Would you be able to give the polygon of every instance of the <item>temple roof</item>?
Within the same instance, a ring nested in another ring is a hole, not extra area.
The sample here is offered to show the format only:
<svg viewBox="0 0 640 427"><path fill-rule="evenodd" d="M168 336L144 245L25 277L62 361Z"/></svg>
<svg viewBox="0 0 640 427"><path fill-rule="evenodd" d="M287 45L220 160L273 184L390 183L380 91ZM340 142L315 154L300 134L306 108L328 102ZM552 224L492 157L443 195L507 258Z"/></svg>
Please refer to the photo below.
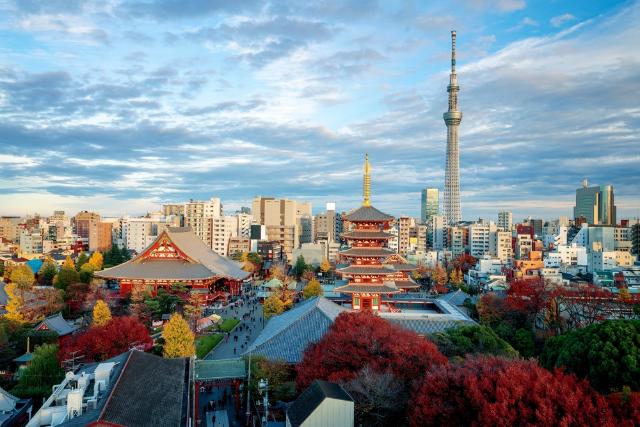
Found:
<svg viewBox="0 0 640 427"><path fill-rule="evenodd" d="M264 328L246 351L245 354L251 353L265 356L268 360L283 360L289 363L297 363L301 360L303 352L309 344L316 342L324 335L329 327L340 313L347 310L324 297L320 296L312 298L277 316L272 317L266 324Z"/></svg>
<svg viewBox="0 0 640 427"><path fill-rule="evenodd" d="M241 264L219 255L212 250L187 227L170 227L159 235L157 239L143 252L131 260L119 265L95 273L96 277L115 279L156 279L179 280L203 279L215 277L223 277L237 280L241 280L251 274L241 269ZM159 241L167 239L188 257L188 260L171 258L165 259L148 259L145 253Z"/></svg>
<svg viewBox="0 0 640 427"><path fill-rule="evenodd" d="M366 230L355 230L347 232L341 234L341 237L347 239L389 239L394 236L389 233L384 232L375 230L370 231Z"/></svg>
<svg viewBox="0 0 640 427"><path fill-rule="evenodd" d="M352 247L348 249L340 252L339 251L339 255L354 257L387 257L395 252L391 250L386 248L378 247L370 247L360 248Z"/></svg>
<svg viewBox="0 0 640 427"><path fill-rule="evenodd" d="M78 327L63 318L61 312L55 314L47 317L35 327L35 330L39 330L44 329L54 332L59 336L67 335L73 333Z"/></svg>
<svg viewBox="0 0 640 427"><path fill-rule="evenodd" d="M338 384L316 379L291 405L287 411L287 418L291 427L299 427L304 425L305 421L309 418L325 399L330 398L349 402L353 402L353 398Z"/></svg>
<svg viewBox="0 0 640 427"><path fill-rule="evenodd" d="M394 270L390 268L384 268L379 266L350 265L350 266L337 270L339 273L346 274L359 274L382 275L386 275L393 274Z"/></svg>
<svg viewBox="0 0 640 427"><path fill-rule="evenodd" d="M411 280L395 280L394 282L396 287L403 289L411 289L420 287L420 285L416 283Z"/></svg>
<svg viewBox="0 0 640 427"><path fill-rule="evenodd" d="M393 282L386 282L383 284L375 284L367 283L349 284L342 286L334 288L334 292L341 293L361 293L384 294L397 293L401 291L395 286Z"/></svg>
<svg viewBox="0 0 640 427"><path fill-rule="evenodd" d="M371 206L362 206L348 213L347 213L345 217L347 221L353 222L382 221L389 221L394 219L394 217L386 214Z"/></svg>

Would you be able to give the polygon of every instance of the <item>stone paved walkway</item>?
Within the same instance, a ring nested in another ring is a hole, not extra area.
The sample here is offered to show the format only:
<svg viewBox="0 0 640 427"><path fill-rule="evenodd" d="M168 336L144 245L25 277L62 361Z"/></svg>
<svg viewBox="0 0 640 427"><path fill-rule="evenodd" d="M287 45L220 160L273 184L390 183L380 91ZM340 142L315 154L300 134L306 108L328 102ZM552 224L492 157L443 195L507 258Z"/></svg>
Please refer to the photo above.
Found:
<svg viewBox="0 0 640 427"><path fill-rule="evenodd" d="M228 338L225 337L221 343L204 358L210 360L231 358L238 357L247 349L248 345L256 338L263 328L262 305L254 298L242 299L243 304L236 307L232 304L223 309L215 310L215 313L220 315L224 318L235 317L242 321L237 326L230 334Z"/></svg>

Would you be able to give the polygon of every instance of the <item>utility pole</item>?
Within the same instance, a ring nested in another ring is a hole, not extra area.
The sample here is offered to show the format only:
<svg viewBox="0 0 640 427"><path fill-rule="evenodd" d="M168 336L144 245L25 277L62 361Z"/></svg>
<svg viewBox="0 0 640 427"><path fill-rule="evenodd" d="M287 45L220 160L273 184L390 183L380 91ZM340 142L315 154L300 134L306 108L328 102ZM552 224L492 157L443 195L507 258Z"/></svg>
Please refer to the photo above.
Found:
<svg viewBox="0 0 640 427"><path fill-rule="evenodd" d="M251 360L252 352L249 352L249 365L248 370L247 391L247 399L246 420L246 424L248 427L250 420L251 413L250 406L250 398L251 392L250 388L251 374Z"/></svg>

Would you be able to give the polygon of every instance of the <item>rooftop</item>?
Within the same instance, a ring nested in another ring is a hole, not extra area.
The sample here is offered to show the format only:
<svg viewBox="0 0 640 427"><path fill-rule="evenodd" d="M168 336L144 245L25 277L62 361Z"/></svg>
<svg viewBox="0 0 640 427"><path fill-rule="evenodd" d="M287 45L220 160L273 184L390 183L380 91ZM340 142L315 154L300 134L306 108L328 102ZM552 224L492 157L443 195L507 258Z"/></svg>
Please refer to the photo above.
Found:
<svg viewBox="0 0 640 427"><path fill-rule="evenodd" d="M394 219L394 217L386 214L371 206L360 206L360 207L347 213L345 217L347 221L354 222L379 222L390 221Z"/></svg>
<svg viewBox="0 0 640 427"><path fill-rule="evenodd" d="M289 408L287 412L287 417L292 427L302 426L305 421L325 399L330 398L349 402L353 402L353 399L340 385L322 380L315 380L293 403Z"/></svg>

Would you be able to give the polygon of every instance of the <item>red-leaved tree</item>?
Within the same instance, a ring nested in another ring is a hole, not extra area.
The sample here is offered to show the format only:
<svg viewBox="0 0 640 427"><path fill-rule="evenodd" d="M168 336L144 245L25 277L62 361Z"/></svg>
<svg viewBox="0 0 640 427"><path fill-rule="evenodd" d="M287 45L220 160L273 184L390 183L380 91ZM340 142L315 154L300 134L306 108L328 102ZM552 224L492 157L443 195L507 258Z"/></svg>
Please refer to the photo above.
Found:
<svg viewBox="0 0 640 427"><path fill-rule="evenodd" d="M134 348L147 350L152 346L153 342L146 327L134 317L121 316L113 318L103 326L92 328L81 334L66 337L62 339L59 357L61 361L68 360L74 355L83 355L85 360L98 361L110 358Z"/></svg>
<svg viewBox="0 0 640 427"><path fill-rule="evenodd" d="M611 394L607 397L611 409L620 427L632 427L640 425L640 392L632 392L629 390L624 390L626 391Z"/></svg>
<svg viewBox="0 0 640 427"><path fill-rule="evenodd" d="M322 379L336 382L353 380L362 368L367 367L376 372L383 372L389 369L399 380L408 382L420 376L434 365L447 363L446 357L441 354L433 343L410 331L393 324L369 312L341 313L321 340L308 348L303 355L303 359L297 367L297 386L299 391L304 390L314 379Z"/></svg>
<svg viewBox="0 0 640 427"><path fill-rule="evenodd" d="M358 424L370 426L385 426L392 422L406 424L406 409L413 383L434 366L447 364L447 358L441 354L434 344L412 332L389 322L370 312L341 313L323 338L305 351L302 362L297 366L297 386L299 391L303 390L316 378L340 383L354 397L356 420Z"/></svg>
<svg viewBox="0 0 640 427"><path fill-rule="evenodd" d="M415 388L412 403L409 407L409 418L411 426L439 426L443 425L468 426L612 426L616 425L604 397L592 389L587 382L558 371L550 372L531 360L508 360L496 357L472 357L459 364L444 366L426 373L419 385Z"/></svg>

